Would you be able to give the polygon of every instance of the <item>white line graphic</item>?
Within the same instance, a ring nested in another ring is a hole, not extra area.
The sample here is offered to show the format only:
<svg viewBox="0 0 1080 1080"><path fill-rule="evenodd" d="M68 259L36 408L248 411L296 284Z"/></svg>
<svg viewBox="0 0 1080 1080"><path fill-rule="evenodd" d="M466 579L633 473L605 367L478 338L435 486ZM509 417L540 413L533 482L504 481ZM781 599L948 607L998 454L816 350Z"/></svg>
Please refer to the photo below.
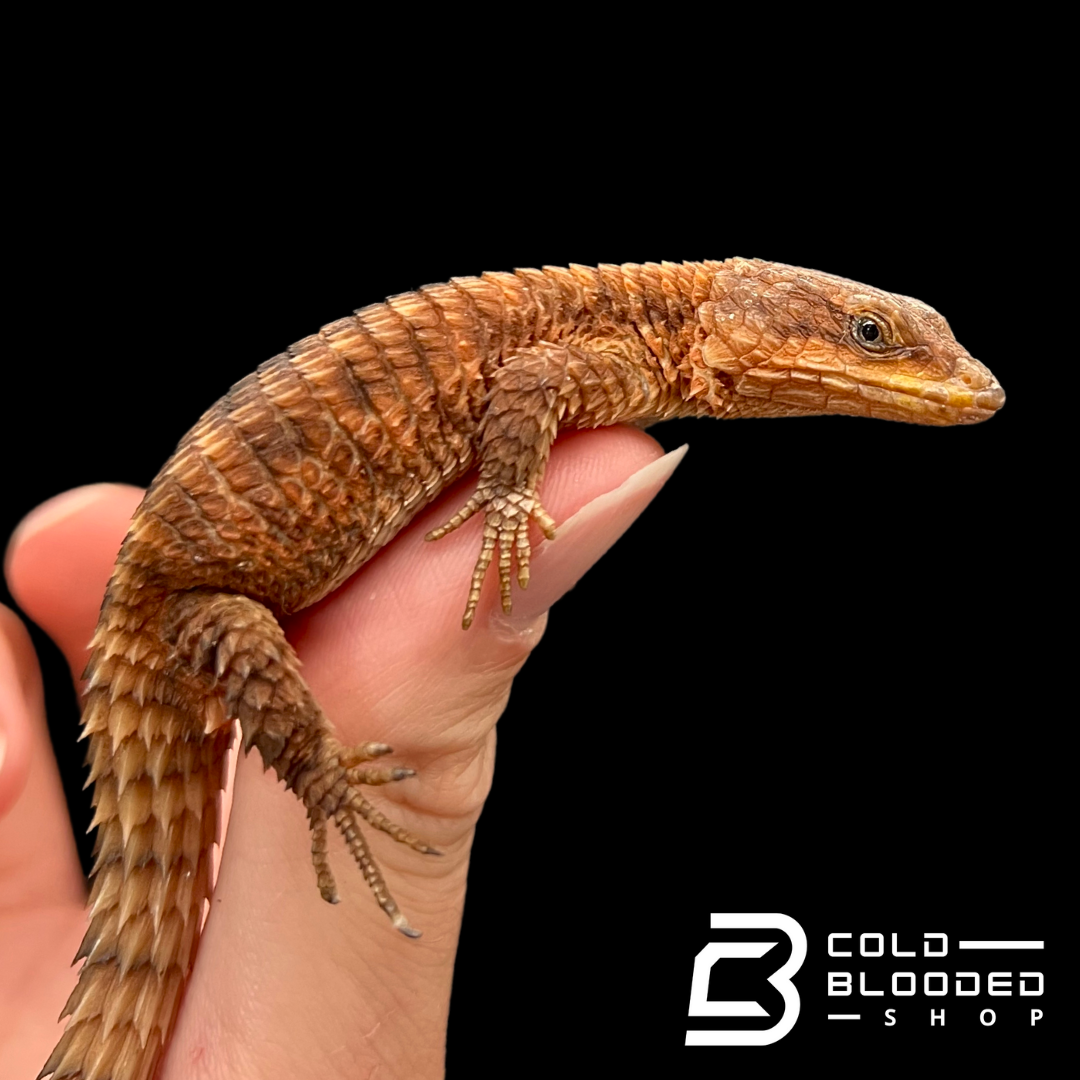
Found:
<svg viewBox="0 0 1080 1080"><path fill-rule="evenodd" d="M828 1014L828 1020L857 1020L861 1019L861 1014Z"/></svg>
<svg viewBox="0 0 1080 1080"><path fill-rule="evenodd" d="M958 944L959 949L974 950L1043 950L1045 941L1040 940L960 940Z"/></svg>

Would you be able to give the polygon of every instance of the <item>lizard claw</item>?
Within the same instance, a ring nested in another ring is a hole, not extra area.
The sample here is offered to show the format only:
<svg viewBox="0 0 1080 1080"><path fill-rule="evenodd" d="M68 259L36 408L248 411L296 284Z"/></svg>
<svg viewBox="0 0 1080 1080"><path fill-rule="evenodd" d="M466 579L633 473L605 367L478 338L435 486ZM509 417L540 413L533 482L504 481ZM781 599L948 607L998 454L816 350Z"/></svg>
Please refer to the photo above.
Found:
<svg viewBox="0 0 1080 1080"><path fill-rule="evenodd" d="M421 937L423 933L409 925L402 914L399 911L396 916L392 919L393 924L401 933L410 938L415 939Z"/></svg>

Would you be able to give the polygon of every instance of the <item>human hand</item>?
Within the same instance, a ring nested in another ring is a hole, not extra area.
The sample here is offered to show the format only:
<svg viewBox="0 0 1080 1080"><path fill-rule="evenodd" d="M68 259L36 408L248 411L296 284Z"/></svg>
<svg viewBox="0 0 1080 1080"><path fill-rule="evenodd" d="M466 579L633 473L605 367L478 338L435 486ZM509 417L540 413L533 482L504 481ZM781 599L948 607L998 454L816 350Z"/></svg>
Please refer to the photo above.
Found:
<svg viewBox="0 0 1080 1080"><path fill-rule="evenodd" d="M512 616L498 613L497 587L487 587L477 622L467 634L459 630L463 590L476 556L479 528L465 528L431 545L421 537L460 503L470 480L448 492L335 594L291 620L285 629L304 663L304 675L343 742L386 741L395 748L391 761L417 769L417 777L378 789L391 817L444 852L441 858L426 858L383 837L372 844L397 903L424 936L418 943L398 935L368 893L339 840L332 840L330 853L343 902L332 908L317 895L304 810L254 757L239 761L228 841L199 954L160 1077L351 1077L380 1063L390 1076L439 1076L442 1072L449 996L473 832L492 780L495 722L505 706L511 681L543 633L547 610L614 541L661 487L682 453L667 455L643 432L617 428L570 435L557 443L544 483L544 504L560 524L558 542L537 547L530 590L515 592ZM15 1077L35 1075L63 1029L51 1021L77 980L68 964L85 931L85 892L45 726L37 663L25 631L13 614L0 608L0 812L0 1057ZM81 674L107 577L140 492L104 485L67 494L31 515L13 538L5 564L13 596L61 647L76 677Z"/></svg>

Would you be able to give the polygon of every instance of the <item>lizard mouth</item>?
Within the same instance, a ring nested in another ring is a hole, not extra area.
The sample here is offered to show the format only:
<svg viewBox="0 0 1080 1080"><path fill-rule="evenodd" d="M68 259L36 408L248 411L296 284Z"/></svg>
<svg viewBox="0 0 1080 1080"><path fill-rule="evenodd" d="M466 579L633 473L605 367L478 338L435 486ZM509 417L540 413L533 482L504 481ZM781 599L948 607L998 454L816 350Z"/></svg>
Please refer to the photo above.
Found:
<svg viewBox="0 0 1080 1080"><path fill-rule="evenodd" d="M764 394L755 387L757 393L787 407L793 406L817 413L834 413L864 416L940 426L979 423L991 417L1005 403L1005 392L990 372L972 357L959 359L952 374L946 379L923 378L895 372L861 370L857 376L835 372L788 370L784 372L782 386L773 381Z"/></svg>
<svg viewBox="0 0 1080 1080"><path fill-rule="evenodd" d="M986 407L981 407L977 404L972 407L961 409L959 419L959 424L966 424L977 423L987 419L991 416L1004 404L1005 396L1003 391L998 385L995 389L997 394L996 403Z"/></svg>
<svg viewBox="0 0 1080 1080"><path fill-rule="evenodd" d="M894 407L911 414L909 418L915 422L945 424L970 424L982 422L990 417L1005 404L1005 392L990 373L975 361L971 360L948 380L939 381L922 379L896 374L884 379L875 389L888 395ZM872 392L861 396L877 396Z"/></svg>

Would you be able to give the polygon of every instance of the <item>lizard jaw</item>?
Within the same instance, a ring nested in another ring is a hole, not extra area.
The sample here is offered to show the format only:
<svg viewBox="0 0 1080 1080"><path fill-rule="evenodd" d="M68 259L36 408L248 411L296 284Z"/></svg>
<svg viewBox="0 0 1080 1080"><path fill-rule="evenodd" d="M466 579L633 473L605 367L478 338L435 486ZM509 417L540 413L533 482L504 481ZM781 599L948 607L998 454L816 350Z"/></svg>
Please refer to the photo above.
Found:
<svg viewBox="0 0 1080 1080"><path fill-rule="evenodd" d="M735 390L747 406L738 410L741 415L778 415L790 411L804 411L808 414L840 414L864 416L937 426L968 425L981 422L992 416L1005 403L1005 392L991 373L973 357L959 357L949 378L923 378L898 372L862 370L856 374L819 366L750 369L736 380Z"/></svg>
<svg viewBox="0 0 1080 1080"><path fill-rule="evenodd" d="M880 383L880 388L891 393L893 405L911 413L911 420L932 424L955 424L968 425L986 420L1005 404L1005 392L989 370L972 357L965 356L957 359L954 371L947 379L929 379L895 373Z"/></svg>

